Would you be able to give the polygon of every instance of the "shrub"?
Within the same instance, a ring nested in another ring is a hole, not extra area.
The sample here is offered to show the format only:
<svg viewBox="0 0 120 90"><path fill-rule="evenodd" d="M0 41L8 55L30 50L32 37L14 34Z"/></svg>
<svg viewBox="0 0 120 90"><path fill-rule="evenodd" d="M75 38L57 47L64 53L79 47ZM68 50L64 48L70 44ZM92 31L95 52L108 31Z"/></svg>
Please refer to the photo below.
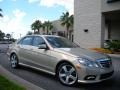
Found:
<svg viewBox="0 0 120 90"><path fill-rule="evenodd" d="M110 50L115 51L120 51L120 40L110 40L106 42L106 46L105 47Z"/></svg>

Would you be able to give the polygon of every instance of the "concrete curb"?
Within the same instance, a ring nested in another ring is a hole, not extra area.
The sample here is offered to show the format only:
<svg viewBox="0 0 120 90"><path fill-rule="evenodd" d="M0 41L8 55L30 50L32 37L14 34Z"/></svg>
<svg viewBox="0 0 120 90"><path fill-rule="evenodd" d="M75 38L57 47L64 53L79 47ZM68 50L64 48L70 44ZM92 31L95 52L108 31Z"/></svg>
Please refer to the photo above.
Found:
<svg viewBox="0 0 120 90"><path fill-rule="evenodd" d="M120 54L107 54L112 57L120 58Z"/></svg>
<svg viewBox="0 0 120 90"><path fill-rule="evenodd" d="M13 74L4 68L0 65L0 74L4 76L11 81L18 84L19 86L19 84L24 87L28 90L46 90L44 89L39 87L21 78Z"/></svg>

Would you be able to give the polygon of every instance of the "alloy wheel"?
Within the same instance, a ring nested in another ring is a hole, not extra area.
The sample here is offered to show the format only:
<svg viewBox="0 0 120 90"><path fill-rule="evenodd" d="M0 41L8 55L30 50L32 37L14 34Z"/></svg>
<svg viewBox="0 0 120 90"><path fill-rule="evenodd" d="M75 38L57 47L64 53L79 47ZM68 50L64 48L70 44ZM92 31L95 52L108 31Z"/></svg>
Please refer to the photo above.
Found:
<svg viewBox="0 0 120 90"><path fill-rule="evenodd" d="M13 68L17 68L18 64L18 59L16 55L17 54L12 54L10 58L11 67Z"/></svg>
<svg viewBox="0 0 120 90"><path fill-rule="evenodd" d="M77 80L77 75L76 70L73 66L68 64L64 64L64 66L63 64L59 70L59 79L63 84L71 86L69 85L71 85L75 84Z"/></svg>

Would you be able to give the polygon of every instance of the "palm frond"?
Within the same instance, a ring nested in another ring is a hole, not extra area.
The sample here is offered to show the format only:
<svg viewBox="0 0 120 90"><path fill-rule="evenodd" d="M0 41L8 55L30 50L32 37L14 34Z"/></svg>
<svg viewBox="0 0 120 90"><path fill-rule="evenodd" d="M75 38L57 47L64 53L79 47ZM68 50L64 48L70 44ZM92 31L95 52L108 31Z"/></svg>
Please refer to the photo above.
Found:
<svg viewBox="0 0 120 90"><path fill-rule="evenodd" d="M2 11L1 7L0 10L1 11Z"/></svg>
<svg viewBox="0 0 120 90"><path fill-rule="evenodd" d="M3 17L2 13L0 13L0 17ZM0 10L1 11L2 11L1 7Z"/></svg>
<svg viewBox="0 0 120 90"><path fill-rule="evenodd" d="M0 12L0 17L4 17L3 16Z"/></svg>

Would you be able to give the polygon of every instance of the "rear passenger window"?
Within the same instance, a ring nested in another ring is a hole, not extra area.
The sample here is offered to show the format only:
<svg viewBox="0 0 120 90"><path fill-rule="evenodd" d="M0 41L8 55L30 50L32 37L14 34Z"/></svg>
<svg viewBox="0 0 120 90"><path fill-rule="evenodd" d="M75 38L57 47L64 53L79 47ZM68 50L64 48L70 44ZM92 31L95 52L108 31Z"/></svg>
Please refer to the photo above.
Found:
<svg viewBox="0 0 120 90"><path fill-rule="evenodd" d="M22 39L18 44L25 45L31 45L32 43L32 37L26 37Z"/></svg>
<svg viewBox="0 0 120 90"><path fill-rule="evenodd" d="M42 44L45 44L45 42L43 38L41 37L34 37L33 42L33 46L38 46Z"/></svg>

